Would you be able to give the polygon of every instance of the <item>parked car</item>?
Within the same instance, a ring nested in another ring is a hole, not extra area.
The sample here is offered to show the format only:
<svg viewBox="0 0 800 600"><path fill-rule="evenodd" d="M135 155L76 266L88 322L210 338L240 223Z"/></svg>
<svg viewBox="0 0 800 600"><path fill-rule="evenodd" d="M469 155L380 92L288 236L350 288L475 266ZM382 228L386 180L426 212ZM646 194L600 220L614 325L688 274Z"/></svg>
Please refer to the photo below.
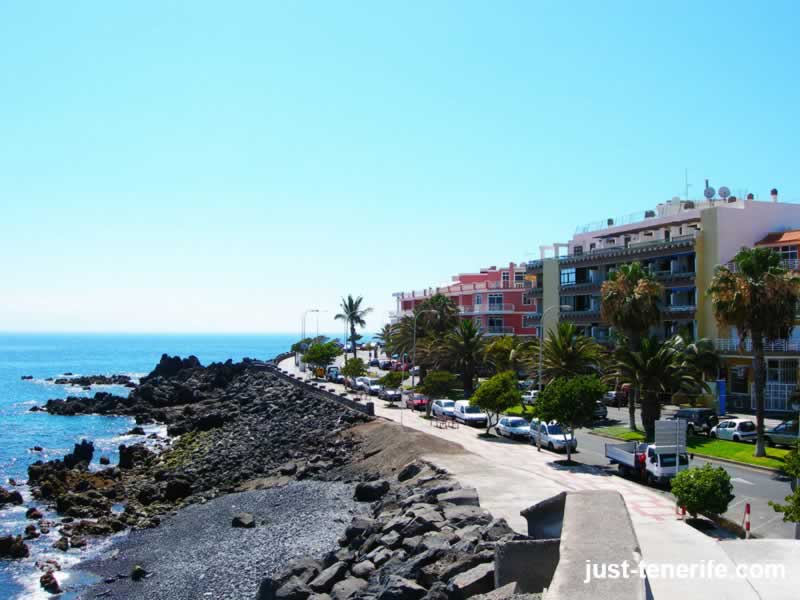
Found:
<svg viewBox="0 0 800 600"><path fill-rule="evenodd" d="M368 366L373 367L378 367L380 366L380 362L379 359L375 358L369 359Z"/></svg>
<svg viewBox="0 0 800 600"><path fill-rule="evenodd" d="M379 361L378 367L383 370L390 370L392 365L392 361L388 359L383 359Z"/></svg>
<svg viewBox="0 0 800 600"><path fill-rule="evenodd" d="M326 374L325 379L330 382L337 383L344 383L344 377L341 373L339 367L335 366L328 366L326 370Z"/></svg>
<svg viewBox="0 0 800 600"><path fill-rule="evenodd" d="M593 416L594 420L606 420L608 416L608 410L605 404L601 401L597 401L595 407L593 411Z"/></svg>
<svg viewBox="0 0 800 600"><path fill-rule="evenodd" d="M477 407L470 405L469 401L463 400L455 401L454 412L454 416L455 420L466 425L486 427L488 416Z"/></svg>
<svg viewBox="0 0 800 600"><path fill-rule="evenodd" d="M676 446L659 446L642 442L631 441L622 443L605 443L605 454L612 464L618 465L619 471L622 475L636 477L651 485L662 484L673 478L683 466L688 466L689 460L687 453L682 451L676 458Z"/></svg>
<svg viewBox="0 0 800 600"><path fill-rule="evenodd" d="M538 396L539 392L538 390L531 390L522 394L521 401L522 405L534 405Z"/></svg>
<svg viewBox="0 0 800 600"><path fill-rule="evenodd" d="M524 391L532 389L535 384L534 380L526 379L528 380L524 380L518 381L518 386L519 390Z"/></svg>
<svg viewBox="0 0 800 600"><path fill-rule="evenodd" d="M361 386L363 391L371 395L377 396L383 386L379 383L379 379L375 377L368 377L363 380Z"/></svg>
<svg viewBox="0 0 800 600"><path fill-rule="evenodd" d="M781 423L775 427L765 431L765 442L769 445L776 445L795 446L798 442L798 420L788 420Z"/></svg>
<svg viewBox="0 0 800 600"><path fill-rule="evenodd" d="M366 392L365 382L368 378L365 376L360 376L355 378L353 388L359 391Z"/></svg>
<svg viewBox="0 0 800 600"><path fill-rule="evenodd" d="M400 400L402 395L400 390L393 388L389 388L383 387L379 393L378 392L378 397L383 400L390 402L395 402Z"/></svg>
<svg viewBox="0 0 800 600"><path fill-rule="evenodd" d="M552 451L559 451L566 450L568 443L573 451L577 449L577 439L570 433L565 433L561 425L555 422L545 423L535 419L530 422L530 437L532 445L540 445Z"/></svg>
<svg viewBox="0 0 800 600"><path fill-rule="evenodd" d="M455 401L448 399L435 399L432 404L432 414L435 416L453 417L454 415Z"/></svg>
<svg viewBox="0 0 800 600"><path fill-rule="evenodd" d="M428 404L430 400L428 397L423 394L415 393L409 393L405 398L405 404L406 408L413 410L426 410Z"/></svg>
<svg viewBox="0 0 800 600"><path fill-rule="evenodd" d="M398 361L393 361L392 368L393 371L398 371L403 372L408 371L410 366L409 363Z"/></svg>
<svg viewBox="0 0 800 600"><path fill-rule="evenodd" d="M721 421L710 430L709 437L725 440L730 440L738 442L742 441L752 441L756 439L756 425L753 421L746 419L729 419Z"/></svg>
<svg viewBox="0 0 800 600"><path fill-rule="evenodd" d="M627 406L630 389L630 384L624 384L616 390L611 390L605 393L602 400L605 405L619 408L622 407Z"/></svg>
<svg viewBox="0 0 800 600"><path fill-rule="evenodd" d="M500 436L513 439L520 438L528 439L530 436L530 423L523 418L519 417L502 417L498 422L495 429Z"/></svg>
<svg viewBox="0 0 800 600"><path fill-rule="evenodd" d="M672 416L667 419L672 420L681 419L687 421L687 434L691 435L697 433L709 434L712 428L719 423L719 419L713 410L708 408L681 408Z"/></svg>

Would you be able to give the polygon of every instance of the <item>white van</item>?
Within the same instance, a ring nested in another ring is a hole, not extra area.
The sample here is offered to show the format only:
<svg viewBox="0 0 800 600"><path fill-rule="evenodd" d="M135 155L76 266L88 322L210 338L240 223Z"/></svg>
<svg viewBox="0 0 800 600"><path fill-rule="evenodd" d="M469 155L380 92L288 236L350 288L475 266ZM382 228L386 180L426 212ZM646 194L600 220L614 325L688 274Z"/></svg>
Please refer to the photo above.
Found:
<svg viewBox="0 0 800 600"><path fill-rule="evenodd" d="M487 423L487 415L484 413L476 406L471 405L469 401L463 400L455 401L453 416L456 421L468 425L485 427Z"/></svg>

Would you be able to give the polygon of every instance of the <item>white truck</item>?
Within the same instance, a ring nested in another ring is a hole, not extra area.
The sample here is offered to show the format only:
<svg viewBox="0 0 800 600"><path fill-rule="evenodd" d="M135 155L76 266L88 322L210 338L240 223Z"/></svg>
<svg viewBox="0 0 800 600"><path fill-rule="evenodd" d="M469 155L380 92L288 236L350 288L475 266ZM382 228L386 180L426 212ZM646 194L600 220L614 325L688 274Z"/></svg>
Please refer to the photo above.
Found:
<svg viewBox="0 0 800 600"><path fill-rule="evenodd" d="M666 482L676 475L679 469L685 470L688 466L688 456L683 446L649 444L645 442L632 441L618 444L610 443L605 444L605 454L612 464L618 465L620 473L627 476L637 477L652 485Z"/></svg>

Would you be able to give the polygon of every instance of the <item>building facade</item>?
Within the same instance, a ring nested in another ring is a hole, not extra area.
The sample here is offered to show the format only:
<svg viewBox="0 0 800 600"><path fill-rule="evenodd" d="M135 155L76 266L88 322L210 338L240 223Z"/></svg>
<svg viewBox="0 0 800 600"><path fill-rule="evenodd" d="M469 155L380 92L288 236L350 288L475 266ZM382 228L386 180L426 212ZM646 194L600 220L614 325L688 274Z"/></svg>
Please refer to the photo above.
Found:
<svg viewBox="0 0 800 600"><path fill-rule="evenodd" d="M736 199L691 201L675 199L658 204L655 209L578 227L569 241L540 246L540 259L501 268L491 267L478 273L457 275L449 285L395 294L397 309L394 320L410 313L424 300L439 292L457 303L462 318L475 320L487 335L509 335L538 336L553 329L559 321L572 321L582 333L610 346L615 332L601 317L600 292L602 284L620 265L638 261L664 286L661 320L649 333L663 340L680 331L714 340L727 365L722 374L727 380L732 407L740 410L752 407L752 361L747 340L740 351L737 332L717 326L710 301L705 293L718 265L729 263L741 247L770 246L781 253L788 268L797 268L800 243L800 205L778 202L776 196L770 201ZM767 410L788 411L790 395L800 380L800 326L790 339L768 344Z"/></svg>
<svg viewBox="0 0 800 600"><path fill-rule="evenodd" d="M460 318L474 321L486 335L494 336L505 335L534 336L538 335L538 304L534 297L525 293L531 286L531 282L526 279L527 269L524 264L509 263L506 267L498 268L494 266L483 269L476 273L467 273L454 276L451 284L409 292L394 293L397 306L390 318L394 321L411 314L416 307L427 299L437 294L441 294L451 299L457 305Z"/></svg>

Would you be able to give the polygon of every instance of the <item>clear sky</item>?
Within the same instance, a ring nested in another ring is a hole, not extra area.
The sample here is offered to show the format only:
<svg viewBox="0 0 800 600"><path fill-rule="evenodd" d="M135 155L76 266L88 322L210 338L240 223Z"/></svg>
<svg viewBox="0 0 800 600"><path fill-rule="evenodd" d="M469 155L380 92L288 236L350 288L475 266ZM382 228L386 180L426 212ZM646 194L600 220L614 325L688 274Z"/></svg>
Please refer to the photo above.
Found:
<svg viewBox="0 0 800 600"><path fill-rule="evenodd" d="M375 309L369 328L378 328L394 305L391 292L444 283L455 273L537 257L539 244L566 240L578 224L645 209L684 192L684 168L689 169L692 196L700 196L703 179L766 197L774 185L786 201L800 201L798 158L798 10L792 2L342 2L59 2L28 0L0 4L0 330L85 331L297 331L304 308L326 308L320 329L339 331L332 319L340 295L359 294Z"/></svg>

